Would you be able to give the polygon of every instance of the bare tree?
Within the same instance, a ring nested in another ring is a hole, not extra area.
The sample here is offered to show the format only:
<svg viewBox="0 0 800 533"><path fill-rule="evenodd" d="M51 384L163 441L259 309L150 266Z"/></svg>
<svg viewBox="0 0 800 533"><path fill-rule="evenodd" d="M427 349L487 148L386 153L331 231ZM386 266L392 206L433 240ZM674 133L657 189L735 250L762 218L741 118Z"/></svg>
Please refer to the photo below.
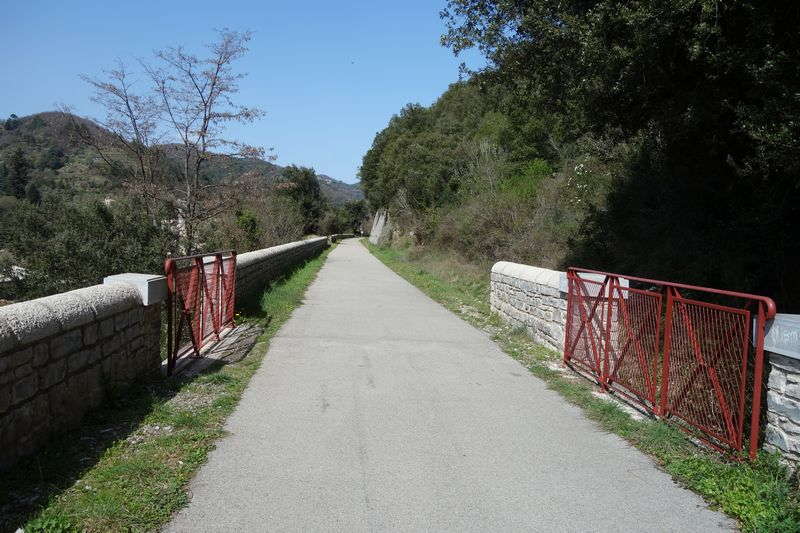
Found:
<svg viewBox="0 0 800 533"><path fill-rule="evenodd" d="M245 75L234 71L234 63L246 54L252 34L224 29L219 31L217 40L205 46L208 54L200 58L180 46L156 51L154 63L139 61L150 85L142 92L136 94L130 73L121 62L102 79L83 77L95 90L93 100L106 110L106 119L97 122L110 132L111 136L85 125L75 128L86 143L95 148L114 174L150 201L153 209L167 205L173 210L184 250L191 253L197 246L197 229L199 224L229 208L236 197L230 189L238 184L213 181L204 174L209 161L221 155L264 158L264 148L247 145L225 137L226 126L232 123L248 123L264 115L260 109L237 105L233 100L239 90L238 83Z"/></svg>
<svg viewBox="0 0 800 533"><path fill-rule="evenodd" d="M167 180L164 153L161 148L162 134L158 131L161 112L158 100L151 94L136 94L133 89L134 82L130 72L122 61L117 61L116 68L104 72L104 80L83 75L82 79L93 87L94 91L91 99L105 110L104 118L91 121L75 117L65 105L62 110L71 130L83 142L94 149L107 166L109 174L136 192L143 199L154 224L159 222L157 213L166 193L164 185Z"/></svg>

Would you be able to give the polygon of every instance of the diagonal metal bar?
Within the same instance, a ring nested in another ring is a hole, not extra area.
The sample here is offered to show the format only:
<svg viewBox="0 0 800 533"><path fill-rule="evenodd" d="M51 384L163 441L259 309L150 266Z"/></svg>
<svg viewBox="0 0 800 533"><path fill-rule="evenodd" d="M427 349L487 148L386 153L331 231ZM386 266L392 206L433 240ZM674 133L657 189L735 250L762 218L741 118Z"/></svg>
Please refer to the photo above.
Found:
<svg viewBox="0 0 800 533"><path fill-rule="evenodd" d="M627 353L628 348L633 341L634 345L634 350L641 370L644 377L645 383L649 397L648 398L651 402L655 402L655 389L650 372L649 366L646 361L645 352L644 348L641 343L640 335L647 325L643 322L635 332L631 323L629 310L622 293L620 284L617 282L614 287L619 295L619 306L623 321L627 329L631 334L622 350L618 352L619 356L613 372L610 377L617 377L619 368ZM659 344L657 339L655 345Z"/></svg>
<svg viewBox="0 0 800 533"><path fill-rule="evenodd" d="M716 370L713 366L708 365L702 351L700 344L684 303L679 301L677 306L682 316L682 320L686 328L695 358L698 364L697 370L702 368L701 372L704 371L711 382L713 390L722 414L729 440L732 444L736 442L735 430L731 417L730 409L725 399ZM679 399L672 405L675 410L685 399L691 387L694 383L694 379L691 379L685 384L682 395L679 395Z"/></svg>
<svg viewBox="0 0 800 533"><path fill-rule="evenodd" d="M595 340L591 326L599 304L602 298L597 298L592 308L591 313L587 316L586 310L581 295L582 292L589 294L582 279L581 283L577 285L578 289L578 304L581 315L581 325L576 335L572 349L573 351L581 337L581 333L585 331L591 346L592 355L595 362L595 370L599 375L602 370L600 366L599 352ZM606 286L608 279L606 278L602 284L600 290L602 291Z"/></svg>

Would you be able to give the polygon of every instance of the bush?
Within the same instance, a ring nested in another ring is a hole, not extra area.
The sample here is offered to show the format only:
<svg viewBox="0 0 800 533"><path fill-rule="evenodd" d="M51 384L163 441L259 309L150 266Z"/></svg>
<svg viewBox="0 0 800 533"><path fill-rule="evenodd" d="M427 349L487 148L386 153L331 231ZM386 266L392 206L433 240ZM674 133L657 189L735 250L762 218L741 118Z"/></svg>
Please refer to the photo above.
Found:
<svg viewBox="0 0 800 533"><path fill-rule="evenodd" d="M232 212L227 212L204 223L200 230L203 251L227 250L232 249L240 253L273 246L302 238L305 219L298 205L290 198L281 194L256 194L241 200L239 207Z"/></svg>
<svg viewBox="0 0 800 533"><path fill-rule="evenodd" d="M0 241L7 253L11 254L26 271L23 279L11 285L11 293L3 296L8 299L17 300L37 297L99 283L104 276L124 272L162 272L164 259L174 246L174 236L165 226L155 226L135 200L119 200L109 205L99 203L78 204L52 197L37 206L24 201L3 202L0 208Z"/></svg>

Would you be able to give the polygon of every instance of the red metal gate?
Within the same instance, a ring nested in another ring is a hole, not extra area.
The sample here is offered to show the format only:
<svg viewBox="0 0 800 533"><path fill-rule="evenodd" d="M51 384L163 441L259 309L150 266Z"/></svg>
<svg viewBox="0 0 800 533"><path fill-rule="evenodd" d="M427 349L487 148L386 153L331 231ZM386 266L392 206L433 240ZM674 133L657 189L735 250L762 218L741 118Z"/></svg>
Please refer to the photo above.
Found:
<svg viewBox="0 0 800 533"><path fill-rule="evenodd" d="M168 288L167 309L167 373L171 374L178 359L187 355L200 356L200 349L213 339L218 340L223 332L234 326L234 317L236 254L232 251L173 258L169 258L164 262Z"/></svg>
<svg viewBox="0 0 800 533"><path fill-rule="evenodd" d="M721 452L743 451L749 413L749 456L755 458L759 440L763 370L763 348L765 321L775 316L775 304L770 298L754 295L574 268L567 270L568 294L564 355L565 363L592 375L603 389L613 391L659 417L679 419L679 426Z"/></svg>

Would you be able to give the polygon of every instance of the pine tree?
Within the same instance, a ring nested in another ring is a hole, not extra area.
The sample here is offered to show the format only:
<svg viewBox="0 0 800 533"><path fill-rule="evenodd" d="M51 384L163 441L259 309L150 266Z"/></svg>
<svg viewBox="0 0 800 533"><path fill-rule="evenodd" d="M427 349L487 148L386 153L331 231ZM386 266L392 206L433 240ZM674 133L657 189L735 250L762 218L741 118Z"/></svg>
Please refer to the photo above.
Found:
<svg viewBox="0 0 800 533"><path fill-rule="evenodd" d="M28 173L31 166L25 157L24 152L20 147L11 154L6 164L7 170L7 193L19 199L26 199L26 189L29 179Z"/></svg>
<svg viewBox="0 0 800 533"><path fill-rule="evenodd" d="M9 189L8 178L8 173L7 168L5 162L0 161L0 195L8 194Z"/></svg>
<svg viewBox="0 0 800 533"><path fill-rule="evenodd" d="M25 191L25 196L30 203L34 205L40 205L42 198L41 193L35 182L31 181L31 182L27 184Z"/></svg>

